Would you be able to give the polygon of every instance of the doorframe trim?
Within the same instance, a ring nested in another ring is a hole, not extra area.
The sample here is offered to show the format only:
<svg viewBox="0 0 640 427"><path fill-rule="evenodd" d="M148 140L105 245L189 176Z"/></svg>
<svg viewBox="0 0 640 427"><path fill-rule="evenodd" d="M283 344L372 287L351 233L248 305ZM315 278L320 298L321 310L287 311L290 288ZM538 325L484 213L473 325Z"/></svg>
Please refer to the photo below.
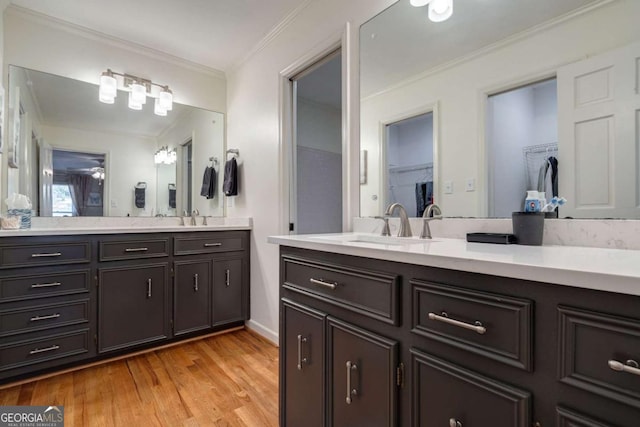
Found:
<svg viewBox="0 0 640 427"><path fill-rule="evenodd" d="M279 224L280 234L289 234L289 215L291 204L291 166L293 139L293 85L290 79L337 49L341 49L342 97L342 170L343 174L342 185L342 194L343 208L342 217L343 231L349 231L351 227L351 218L359 214L359 128L357 124L359 117L358 57L357 36L357 28L347 21L343 28L317 45L304 55L279 72L279 163L280 161L278 195L280 201Z"/></svg>

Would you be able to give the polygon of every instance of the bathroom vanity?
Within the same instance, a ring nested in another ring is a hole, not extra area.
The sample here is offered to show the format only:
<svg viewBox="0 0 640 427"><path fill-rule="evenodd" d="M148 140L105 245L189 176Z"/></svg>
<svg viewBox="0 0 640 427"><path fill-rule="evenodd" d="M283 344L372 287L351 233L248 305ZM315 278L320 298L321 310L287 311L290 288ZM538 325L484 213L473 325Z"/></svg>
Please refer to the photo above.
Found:
<svg viewBox="0 0 640 427"><path fill-rule="evenodd" d="M416 239L385 244L375 238L346 234L323 236L283 236L270 238L270 242L280 244L280 351L281 381L280 410L282 426L439 426L546 427L550 426L633 427L640 423L640 313L640 252L591 248L486 245L449 239L423 243Z"/></svg>
<svg viewBox="0 0 640 427"><path fill-rule="evenodd" d="M242 227L212 231L190 227L175 227L166 229L93 230L29 231L4 232L0 242L0 383L8 381L86 363L242 325L249 315L249 230Z"/></svg>

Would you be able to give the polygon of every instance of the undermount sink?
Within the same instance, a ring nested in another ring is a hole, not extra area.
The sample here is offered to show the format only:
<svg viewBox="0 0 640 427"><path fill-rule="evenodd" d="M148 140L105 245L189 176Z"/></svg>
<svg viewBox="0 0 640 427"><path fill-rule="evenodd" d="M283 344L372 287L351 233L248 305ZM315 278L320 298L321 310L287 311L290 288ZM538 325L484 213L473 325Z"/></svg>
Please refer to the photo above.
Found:
<svg viewBox="0 0 640 427"><path fill-rule="evenodd" d="M420 239L417 237L398 237L374 235L362 234L349 234L345 235L327 235L325 236L321 235L313 236L312 239L337 241L345 243L365 243L385 245L394 245L399 246L417 244L427 244L439 241L438 240L428 239Z"/></svg>

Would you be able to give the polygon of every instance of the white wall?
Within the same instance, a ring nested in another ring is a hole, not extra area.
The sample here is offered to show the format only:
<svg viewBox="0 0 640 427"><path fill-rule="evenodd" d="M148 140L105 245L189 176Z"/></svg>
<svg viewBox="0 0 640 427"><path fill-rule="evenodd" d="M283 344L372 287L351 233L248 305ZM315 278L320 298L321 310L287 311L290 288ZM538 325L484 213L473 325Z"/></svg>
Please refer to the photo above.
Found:
<svg viewBox="0 0 640 427"><path fill-rule="evenodd" d="M484 127L482 112L484 94L551 74L561 66L610 49L627 44L639 38L636 18L640 15L640 3L636 0L619 0L578 17L548 28L525 39L519 40L477 57L416 79L365 100L361 106L361 148L369 150L370 165L378 164L379 124L390 112L396 114L417 109L438 101L440 114L439 131L439 182L453 181L454 194L442 194L439 202L446 216L486 216L486 180L481 141ZM378 215L381 211L380 201L372 201L371 196L379 191L379 179L371 173L368 183L361 187L361 216ZM464 192L465 181L470 178L476 179L477 192ZM616 23L604 28L604 23Z"/></svg>
<svg viewBox="0 0 640 427"><path fill-rule="evenodd" d="M155 212L156 202L156 170L153 157L156 150L156 140L152 138L143 138L120 134L104 133L48 126L41 126L42 137L55 149L65 149L84 152L106 153L105 184L106 184L104 202L108 214L112 216L149 216ZM144 209L136 208L134 202L134 187L140 181L147 182L147 188L145 194L146 203ZM116 170L111 165L119 165Z"/></svg>
<svg viewBox="0 0 640 427"><path fill-rule="evenodd" d="M228 75L228 145L239 147L244 164L241 180L244 184L233 208L228 209L228 216L252 216L254 225L251 246L251 326L272 339L277 339L278 327L278 287L279 277L278 246L266 243L267 236L286 232L282 227L282 207L289 194L281 194L279 177L281 168L279 120L281 91L279 73L316 49L320 49L339 39L344 30L347 21L351 22L347 51L352 55L347 63L342 65L351 71L343 80L343 86L348 83L357 87L357 54L350 49L357 47L357 34L359 25L392 3L392 0L325 0L312 2L263 48ZM357 100L344 113L355 115L353 122L357 122ZM357 144L357 139L351 142Z"/></svg>

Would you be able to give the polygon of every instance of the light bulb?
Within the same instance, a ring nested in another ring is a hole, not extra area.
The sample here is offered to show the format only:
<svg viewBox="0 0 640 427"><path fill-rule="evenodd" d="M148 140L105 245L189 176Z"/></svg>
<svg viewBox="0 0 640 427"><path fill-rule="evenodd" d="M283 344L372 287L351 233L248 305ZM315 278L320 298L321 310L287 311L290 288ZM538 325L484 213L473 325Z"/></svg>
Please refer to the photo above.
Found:
<svg viewBox="0 0 640 427"><path fill-rule="evenodd" d="M453 10L453 0L431 0L429 3L428 12L428 16L431 21L436 22L440 22L444 21L448 19L452 16Z"/></svg>
<svg viewBox="0 0 640 427"><path fill-rule="evenodd" d="M410 4L415 7L420 7L424 6L428 4L430 0L410 0Z"/></svg>
<svg viewBox="0 0 640 427"><path fill-rule="evenodd" d="M171 111L172 109L172 105L173 99L171 90L167 87L164 87L159 93L158 99L162 108L167 111Z"/></svg>
<svg viewBox="0 0 640 427"><path fill-rule="evenodd" d="M154 109L154 113L159 116L166 116L167 114L167 110L162 107L160 98L156 98L155 100Z"/></svg>
<svg viewBox="0 0 640 427"><path fill-rule="evenodd" d="M138 102L134 99L133 92L131 92L129 93L128 104L129 108L135 110L141 110L142 108L142 104Z"/></svg>
<svg viewBox="0 0 640 427"><path fill-rule="evenodd" d="M113 104L117 93L117 82L112 72L109 70L102 73L100 78L99 95L99 100L104 103Z"/></svg>
<svg viewBox="0 0 640 427"><path fill-rule="evenodd" d="M135 103L142 105L146 103L146 88L144 85L137 82L133 82L130 86L131 91L130 93L133 98Z"/></svg>

